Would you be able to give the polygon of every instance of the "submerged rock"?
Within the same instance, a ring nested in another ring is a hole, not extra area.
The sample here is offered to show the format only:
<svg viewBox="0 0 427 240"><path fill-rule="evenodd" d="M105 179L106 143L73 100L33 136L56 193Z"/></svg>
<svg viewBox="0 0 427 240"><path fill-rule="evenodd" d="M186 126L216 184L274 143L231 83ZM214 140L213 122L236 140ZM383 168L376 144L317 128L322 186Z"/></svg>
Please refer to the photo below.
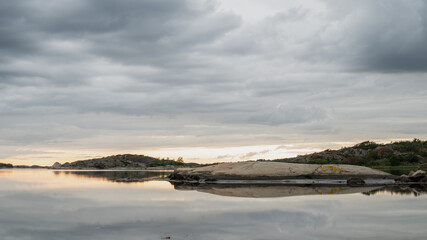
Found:
<svg viewBox="0 0 427 240"><path fill-rule="evenodd" d="M226 163L204 167L196 168L181 168L176 170L169 177L171 180L193 182L201 181L230 180L267 180L290 179L330 179L371 178L392 179L393 175L377 170L365 167L352 165L328 165L306 164L298 164L278 162L241 162L237 163ZM356 179L351 182L356 183ZM361 184L360 180L357 184Z"/></svg>

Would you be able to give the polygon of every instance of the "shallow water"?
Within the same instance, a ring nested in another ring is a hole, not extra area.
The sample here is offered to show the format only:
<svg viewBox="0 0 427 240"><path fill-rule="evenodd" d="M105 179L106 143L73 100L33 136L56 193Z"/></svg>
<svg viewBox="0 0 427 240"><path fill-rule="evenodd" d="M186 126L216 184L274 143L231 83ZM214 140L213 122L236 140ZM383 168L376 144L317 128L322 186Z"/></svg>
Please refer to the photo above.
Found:
<svg viewBox="0 0 427 240"><path fill-rule="evenodd" d="M72 172L41 170L1 170L0 175L0 239L9 240L97 239L101 240L124 239L215 239L387 239L427 239L427 198L424 189L409 188L403 189L377 188L373 187L358 189L327 186L314 188L298 186L215 186L204 185L194 186L173 185L166 181L157 180L168 174L164 172L141 172L107 171L101 172L79 171Z"/></svg>

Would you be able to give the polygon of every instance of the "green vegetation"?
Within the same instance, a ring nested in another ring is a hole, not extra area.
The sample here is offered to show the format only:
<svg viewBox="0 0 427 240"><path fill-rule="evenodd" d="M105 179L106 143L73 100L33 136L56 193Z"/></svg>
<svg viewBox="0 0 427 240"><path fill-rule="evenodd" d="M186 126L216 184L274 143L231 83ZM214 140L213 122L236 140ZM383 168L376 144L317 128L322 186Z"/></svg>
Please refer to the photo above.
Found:
<svg viewBox="0 0 427 240"><path fill-rule="evenodd" d="M343 148L338 150L331 150L329 149L321 152L300 156L293 158L272 160L274 161L298 163L321 164L345 164L366 166L376 168L387 166L392 166L394 167L403 166L415 168L427 165L427 141L423 141L419 139L415 139L411 141L403 141L393 142L386 144L379 144L371 141L367 141L357 144L352 147Z"/></svg>
<svg viewBox="0 0 427 240"><path fill-rule="evenodd" d="M157 167L164 167L168 168L173 167L193 167L199 165L195 163L185 163L182 157L180 157L176 160L167 158L165 159L161 159L148 156L141 155L127 154L117 155L94 159L85 160L62 164L61 168L68 169L107 169L122 168L143 169Z"/></svg>
<svg viewBox="0 0 427 240"><path fill-rule="evenodd" d="M380 145L374 142L368 141L366 141L355 145L353 148L367 150L374 149L378 147Z"/></svg>
<svg viewBox="0 0 427 240"><path fill-rule="evenodd" d="M396 142L392 143L393 147L400 152L403 152L408 153L406 152L418 153L425 152L427 145L427 141L422 141L418 139L414 139L411 143L411 141L404 141Z"/></svg>
<svg viewBox="0 0 427 240"><path fill-rule="evenodd" d="M151 167L168 166L185 166L185 163L182 161L169 160L161 159L157 159L153 161L152 162L147 164L147 167Z"/></svg>

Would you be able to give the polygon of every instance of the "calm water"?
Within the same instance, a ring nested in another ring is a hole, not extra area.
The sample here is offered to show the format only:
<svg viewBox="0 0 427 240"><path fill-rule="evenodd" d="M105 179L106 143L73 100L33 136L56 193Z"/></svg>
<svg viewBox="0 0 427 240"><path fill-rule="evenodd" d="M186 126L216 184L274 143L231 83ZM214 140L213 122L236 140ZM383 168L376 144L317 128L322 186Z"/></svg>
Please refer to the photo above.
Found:
<svg viewBox="0 0 427 240"><path fill-rule="evenodd" d="M21 240L94 239L98 240L123 239L128 240L139 239L223 239L399 239L427 239L427 196L422 189L378 189L374 187L354 189L334 187L264 186L173 186L169 182L156 179L167 174L159 172L59 172L44 170L20 170L4 171L0 172L0 240Z"/></svg>

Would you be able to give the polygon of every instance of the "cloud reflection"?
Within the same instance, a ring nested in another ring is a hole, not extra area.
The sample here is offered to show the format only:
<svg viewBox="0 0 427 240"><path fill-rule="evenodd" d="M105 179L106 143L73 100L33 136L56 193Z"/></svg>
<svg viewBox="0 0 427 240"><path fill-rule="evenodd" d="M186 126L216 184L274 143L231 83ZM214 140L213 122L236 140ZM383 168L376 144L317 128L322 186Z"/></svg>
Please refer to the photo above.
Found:
<svg viewBox="0 0 427 240"><path fill-rule="evenodd" d="M9 240L55 240L60 239L69 240L86 239L97 240L136 239L141 240L161 239L167 237L177 240L219 239L223 240L258 239L371 239L423 239L426 233L424 226L427 221L426 194L418 197L380 194L368 196L361 194L295 196L283 198L246 198L226 197L194 191L177 191L171 188L148 188L146 184L117 184L113 182L87 187L84 182L99 181L92 175L83 179L85 175L65 174L53 175L46 171L21 171L4 177L0 177L0 237ZM60 183L77 179L82 187L78 188L64 184L62 188L50 188L45 182L60 179ZM19 186L27 183L19 180L26 175L33 178L33 182L39 188L20 188Z"/></svg>

